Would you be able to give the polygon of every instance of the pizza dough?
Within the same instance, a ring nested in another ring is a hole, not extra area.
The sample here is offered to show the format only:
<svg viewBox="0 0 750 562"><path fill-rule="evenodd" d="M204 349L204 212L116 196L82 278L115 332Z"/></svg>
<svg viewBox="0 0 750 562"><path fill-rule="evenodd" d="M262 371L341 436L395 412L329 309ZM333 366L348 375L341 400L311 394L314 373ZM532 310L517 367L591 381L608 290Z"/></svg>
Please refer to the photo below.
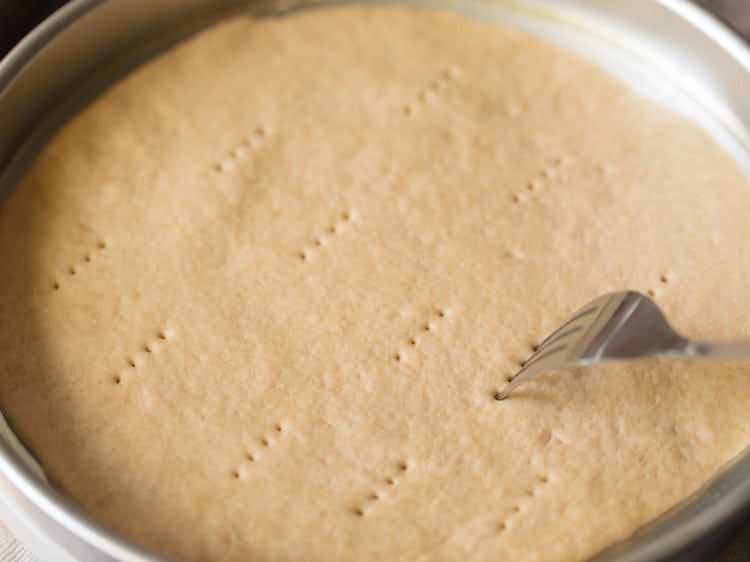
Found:
<svg viewBox="0 0 750 562"><path fill-rule="evenodd" d="M158 58L116 85L57 133L0 212L0 406L19 436L36 455L54 484L113 528L152 548L186 561L306 560L311 561L582 560L620 540L692 493L750 444L750 367L746 364L650 361L541 376L501 403L492 397L541 338L580 305L602 292L629 288L653 293L679 330L698 338L750 337L750 184L729 157L698 126L638 96L601 70L530 36L448 14L393 6L312 9L277 19L225 21Z"/></svg>

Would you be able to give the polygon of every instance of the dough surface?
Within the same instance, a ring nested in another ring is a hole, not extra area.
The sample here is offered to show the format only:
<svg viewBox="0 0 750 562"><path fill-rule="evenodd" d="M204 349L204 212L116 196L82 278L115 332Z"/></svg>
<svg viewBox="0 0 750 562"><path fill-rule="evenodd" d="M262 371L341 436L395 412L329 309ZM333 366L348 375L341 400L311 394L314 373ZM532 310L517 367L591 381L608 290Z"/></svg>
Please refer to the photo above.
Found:
<svg viewBox="0 0 750 562"><path fill-rule="evenodd" d="M621 539L695 491L750 444L750 375L747 364L652 361L541 376L501 403L492 397L541 338L582 304L603 292L628 288L652 293L679 330L698 338L750 337L750 181L700 127L637 95L601 69L527 35L447 14L390 5L305 10L279 19L233 18L176 47L117 84L64 127L43 151L0 213L0 407L54 484L114 529L183 561L314 561L583 560Z"/></svg>

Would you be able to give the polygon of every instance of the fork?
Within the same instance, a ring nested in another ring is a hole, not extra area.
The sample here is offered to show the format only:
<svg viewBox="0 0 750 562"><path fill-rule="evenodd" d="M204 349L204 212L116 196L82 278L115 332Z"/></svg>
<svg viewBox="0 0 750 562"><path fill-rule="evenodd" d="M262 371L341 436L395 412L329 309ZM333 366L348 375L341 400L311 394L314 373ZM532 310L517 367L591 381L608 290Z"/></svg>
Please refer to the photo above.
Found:
<svg viewBox="0 0 750 562"><path fill-rule="evenodd" d="M494 396L498 400L503 400L516 388L541 373L553 370L647 357L662 356L685 358L720 359L750 359L750 340L728 341L702 341L686 339L674 331L655 302L646 295L632 291L621 291L598 297L583 307L545 339L503 389Z"/></svg>

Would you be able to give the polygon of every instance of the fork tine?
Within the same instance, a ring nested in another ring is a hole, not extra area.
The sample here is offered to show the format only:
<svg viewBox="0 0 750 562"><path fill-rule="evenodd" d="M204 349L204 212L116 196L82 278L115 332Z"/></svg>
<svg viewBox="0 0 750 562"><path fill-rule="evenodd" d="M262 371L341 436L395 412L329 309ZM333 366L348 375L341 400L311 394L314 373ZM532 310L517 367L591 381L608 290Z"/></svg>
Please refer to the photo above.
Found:
<svg viewBox="0 0 750 562"><path fill-rule="evenodd" d="M540 344L539 348L543 347L547 343L564 329L573 323L586 317L596 312L599 308L598 304L594 303L590 303L591 306L588 306L578 312L555 330Z"/></svg>
<svg viewBox="0 0 750 562"><path fill-rule="evenodd" d="M582 321L595 313L598 317L608 304L622 293L613 293L597 298L580 309L571 317L555 330L537 347L536 351L522 364L522 368L513 376L502 390L495 395L496 400L503 400L518 386L535 375L552 367L559 366L560 362L555 360L555 356L562 354L570 348L567 339L581 331L591 324L591 320Z"/></svg>
<svg viewBox="0 0 750 562"><path fill-rule="evenodd" d="M503 400L517 387L540 372L544 372L548 368L543 366L545 360L564 351L568 346L562 345L535 357L531 360L514 375L503 389L495 394L495 399L499 401Z"/></svg>
<svg viewBox="0 0 750 562"><path fill-rule="evenodd" d="M570 327L574 322L579 321L597 311L599 307L592 307L590 306L575 315L567 321L546 338L541 344L537 346L533 354L527 360L522 363L522 367L527 365L536 360L539 355L543 353L552 345L561 341L583 329L582 325Z"/></svg>
<svg viewBox="0 0 750 562"><path fill-rule="evenodd" d="M542 352L541 351L535 354L524 363L523 368L516 373L513 378L515 378L524 369L531 366L541 360L545 358L558 353L565 350L567 347L564 343L552 349Z"/></svg>
<svg viewBox="0 0 750 562"><path fill-rule="evenodd" d="M526 361L526 363L530 362L535 356L554 345L583 329L582 324L568 328L567 330L560 332L559 329L553 337L548 337L543 344L538 347L536 352Z"/></svg>

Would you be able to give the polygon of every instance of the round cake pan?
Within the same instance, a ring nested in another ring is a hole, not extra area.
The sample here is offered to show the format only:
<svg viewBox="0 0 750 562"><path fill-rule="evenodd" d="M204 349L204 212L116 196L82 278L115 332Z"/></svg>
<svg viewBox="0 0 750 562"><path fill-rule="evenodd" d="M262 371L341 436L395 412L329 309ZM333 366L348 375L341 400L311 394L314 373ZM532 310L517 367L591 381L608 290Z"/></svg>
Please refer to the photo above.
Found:
<svg viewBox="0 0 750 562"><path fill-rule="evenodd" d="M458 11L473 17L523 29L594 61L640 92L688 116L706 128L749 175L750 171L750 47L735 33L710 12L686 0L402 0L406 3ZM112 81L156 53L220 17L245 9L268 15L324 2L306 0L74 0L41 24L0 62L0 204L14 187L39 148L59 126ZM164 557L146 550L101 525L48 483L9 432L0 431L0 518L43 561L165 561ZM630 538L595 557L598 562L694 561L711 559L744 516L750 515L750 449L732 462L705 487Z"/></svg>

